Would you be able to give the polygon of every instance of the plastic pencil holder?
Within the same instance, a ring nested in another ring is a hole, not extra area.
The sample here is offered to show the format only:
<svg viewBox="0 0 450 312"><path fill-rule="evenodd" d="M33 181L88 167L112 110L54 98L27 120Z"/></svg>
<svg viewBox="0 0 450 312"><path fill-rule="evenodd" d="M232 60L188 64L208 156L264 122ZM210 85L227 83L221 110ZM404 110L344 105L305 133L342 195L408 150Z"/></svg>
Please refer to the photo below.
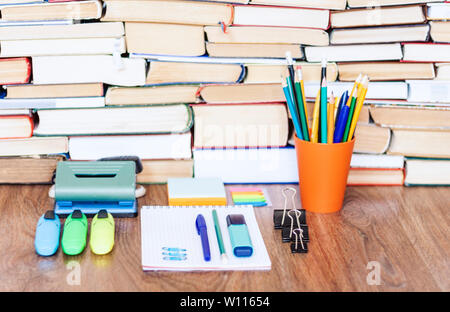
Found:
<svg viewBox="0 0 450 312"><path fill-rule="evenodd" d="M339 211L342 207L344 197L346 188L355 139L349 142L332 144L313 143L295 138L295 145L297 157L299 184L302 206L307 211L318 213L331 213Z"/></svg>

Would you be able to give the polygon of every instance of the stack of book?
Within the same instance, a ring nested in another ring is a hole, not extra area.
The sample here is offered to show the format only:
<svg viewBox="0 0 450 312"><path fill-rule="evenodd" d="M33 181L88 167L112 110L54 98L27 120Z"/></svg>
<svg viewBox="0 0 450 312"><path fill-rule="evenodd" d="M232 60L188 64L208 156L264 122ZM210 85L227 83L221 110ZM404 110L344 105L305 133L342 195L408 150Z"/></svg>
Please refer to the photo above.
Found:
<svg viewBox="0 0 450 312"><path fill-rule="evenodd" d="M449 101L450 59L450 21L450 4L439 1L402 0L274 0L199 1L125 0L86 1L36 0L0 0L0 84L4 86L0 103L0 183L49 183L57 161L64 159L93 160L109 156L135 155L143 159L144 171L138 177L139 183L164 183L171 177L220 177L227 183L285 183L297 181L295 152L292 146L292 129L281 84L281 76L286 68L286 53L290 55L302 69L310 111L319 86L322 58L327 60L328 90L338 96L351 87L359 73L367 74L371 80L365 106L361 113L356 134L355 154L348 184L371 184L400 185L404 183L404 156L416 158L407 158L406 184L449 184L450 151Z"/></svg>

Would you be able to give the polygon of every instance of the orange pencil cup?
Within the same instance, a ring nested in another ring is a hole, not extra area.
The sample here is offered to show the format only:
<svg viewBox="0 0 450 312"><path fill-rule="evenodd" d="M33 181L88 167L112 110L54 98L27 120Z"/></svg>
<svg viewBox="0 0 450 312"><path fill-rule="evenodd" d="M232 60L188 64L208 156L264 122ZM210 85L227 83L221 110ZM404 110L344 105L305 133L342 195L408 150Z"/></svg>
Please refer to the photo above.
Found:
<svg viewBox="0 0 450 312"><path fill-rule="evenodd" d="M343 203L354 145L355 139L349 142L332 144L312 143L308 141L301 140L295 137L295 145L297 156L299 180L299 186L303 208L310 212L325 213L331 213L339 211L342 207Z"/></svg>

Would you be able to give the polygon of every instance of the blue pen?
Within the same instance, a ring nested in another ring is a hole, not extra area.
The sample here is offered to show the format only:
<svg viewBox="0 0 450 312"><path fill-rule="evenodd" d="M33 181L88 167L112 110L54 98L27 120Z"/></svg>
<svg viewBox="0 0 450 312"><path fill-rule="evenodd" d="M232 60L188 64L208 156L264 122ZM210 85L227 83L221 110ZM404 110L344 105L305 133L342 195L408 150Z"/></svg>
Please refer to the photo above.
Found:
<svg viewBox="0 0 450 312"><path fill-rule="evenodd" d="M349 107L345 104L341 110L340 115L336 124L333 140L334 143L340 143L344 134L346 126L349 113Z"/></svg>
<svg viewBox="0 0 450 312"><path fill-rule="evenodd" d="M207 228L205 220L203 215L199 214L196 219L196 225L197 231L201 238L202 247L203 251L204 259L206 261L210 261L211 259L210 249L207 231Z"/></svg>
<svg viewBox="0 0 450 312"><path fill-rule="evenodd" d="M348 97L348 91L345 91L342 95L340 99L340 100L336 114L336 116L335 127L338 123L339 119L341 110L342 110L343 106L347 103Z"/></svg>

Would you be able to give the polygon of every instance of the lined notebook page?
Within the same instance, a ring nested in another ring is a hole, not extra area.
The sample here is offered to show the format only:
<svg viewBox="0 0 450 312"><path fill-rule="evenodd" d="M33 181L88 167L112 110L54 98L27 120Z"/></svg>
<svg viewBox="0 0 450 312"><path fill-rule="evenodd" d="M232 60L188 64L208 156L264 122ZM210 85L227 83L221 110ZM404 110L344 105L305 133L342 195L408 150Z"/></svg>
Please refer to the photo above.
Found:
<svg viewBox="0 0 450 312"><path fill-rule="evenodd" d="M197 271L202 270L270 270L271 262L255 217L253 206L143 206L141 210L141 227L142 261L143 270ZM230 214L240 214L244 215L248 228L253 247L253 256L245 258L238 258L233 255L226 220L226 216ZM208 236L211 253L211 261L204 261L200 236L197 233L195 222L198 214L203 214L207 225ZM228 261L223 263L219 250L212 213L213 208L217 211ZM186 249L186 260L164 260L163 247Z"/></svg>

